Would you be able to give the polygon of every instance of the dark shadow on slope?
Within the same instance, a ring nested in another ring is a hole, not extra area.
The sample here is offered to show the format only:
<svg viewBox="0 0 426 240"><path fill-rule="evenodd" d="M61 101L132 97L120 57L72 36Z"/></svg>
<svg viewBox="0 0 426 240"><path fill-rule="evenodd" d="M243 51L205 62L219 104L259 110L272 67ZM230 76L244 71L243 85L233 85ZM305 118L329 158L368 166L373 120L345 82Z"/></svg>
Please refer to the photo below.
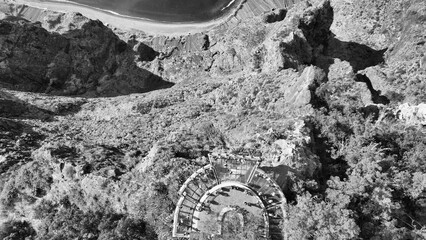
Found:
<svg viewBox="0 0 426 240"><path fill-rule="evenodd" d="M87 99L83 98L80 99L76 98L52 98L52 101L47 101L52 97L45 96L45 101L39 106L29 103L31 100L24 101L15 96L14 94L0 90L0 117L8 118L25 119L37 119L43 121L49 121L53 120L53 116L64 116L76 113L80 111L83 104L87 103Z"/></svg>
<svg viewBox="0 0 426 240"><path fill-rule="evenodd" d="M1 117L0 118L0 136L4 136L2 134L6 132L7 132L7 136L12 137L23 133L25 128L29 126L19 121L14 120Z"/></svg>
<svg viewBox="0 0 426 240"><path fill-rule="evenodd" d="M154 49L147 45L143 43L139 43L136 50L139 55L139 60L142 61L147 61L149 62L155 60L155 58L159 56L160 54L160 53L154 50Z"/></svg>
<svg viewBox="0 0 426 240"><path fill-rule="evenodd" d="M33 160L31 156L33 150L40 147L40 142L46 137L34 131L33 131L31 126L18 120L0 117L0 146L1 154L4 158L4 160L0 162L0 181L8 178L8 174L4 173L11 173L21 165Z"/></svg>
<svg viewBox="0 0 426 240"><path fill-rule="evenodd" d="M361 44L354 42L349 42L341 41L333 36L329 40L324 52L324 55L334 58L349 62L355 72L357 72L371 66L374 66L384 62L384 54L387 50L387 48L380 50L376 50L366 45Z"/></svg>
<svg viewBox="0 0 426 240"><path fill-rule="evenodd" d="M363 74L356 74L356 81L359 82L365 82L371 94L371 98L374 104L382 104L386 105L390 103L390 101L386 96L382 95L380 90L375 90L372 85L371 81L368 77Z"/></svg>
<svg viewBox="0 0 426 240"><path fill-rule="evenodd" d="M52 112L40 108L33 105L20 100L14 99L14 96L0 91L0 117L5 118L31 119L37 119L43 121L50 121L54 118Z"/></svg>
<svg viewBox="0 0 426 240"><path fill-rule="evenodd" d="M290 175L294 175L299 178L303 179L303 178L298 171L288 166L284 165L278 165L280 166L272 167L261 167L259 168L267 173L272 174L272 177L281 188L286 198L287 202L292 202L296 201L296 195L295 193L291 191L292 179L291 181Z"/></svg>
<svg viewBox="0 0 426 240"><path fill-rule="evenodd" d="M344 179L348 177L346 172L349 167L348 163L341 157L337 158L332 158L333 146L328 142L330 141L326 137L322 137L320 131L322 130L317 127L313 131L313 151L320 159L322 166L316 177L319 184L319 188L314 191L317 193L324 193L328 186L327 182L331 176L336 176L340 178L340 179Z"/></svg>

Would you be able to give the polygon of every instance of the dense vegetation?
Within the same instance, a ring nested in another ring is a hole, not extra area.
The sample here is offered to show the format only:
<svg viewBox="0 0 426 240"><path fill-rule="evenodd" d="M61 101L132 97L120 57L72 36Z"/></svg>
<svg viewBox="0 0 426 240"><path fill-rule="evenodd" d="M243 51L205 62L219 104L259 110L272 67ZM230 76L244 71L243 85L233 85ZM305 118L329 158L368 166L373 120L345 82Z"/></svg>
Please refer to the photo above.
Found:
<svg viewBox="0 0 426 240"><path fill-rule="evenodd" d="M84 212L74 205L69 202L68 199L62 199L59 204L53 204L52 202L44 201L35 209L36 219L42 220L42 226L38 229L42 230L38 234L38 239L98 239L113 240L136 239L146 240L157 238L155 233L142 219L134 219L128 216L121 214L114 213L106 209L102 212L91 212L93 211Z"/></svg>
<svg viewBox="0 0 426 240"><path fill-rule="evenodd" d="M290 239L354 239L359 237L363 239L419 239L426 238L425 198L426 180L426 134L422 126L409 126L398 120L392 112L392 102L387 106L375 106L363 107L359 98L353 96L350 82L340 79L336 81L324 83L316 90L316 95L322 100L322 104L316 110L316 114L307 120L312 124L315 139L314 148L322 163L321 171L312 179L296 180L293 189L297 194L297 199L289 206L290 212L289 233Z"/></svg>

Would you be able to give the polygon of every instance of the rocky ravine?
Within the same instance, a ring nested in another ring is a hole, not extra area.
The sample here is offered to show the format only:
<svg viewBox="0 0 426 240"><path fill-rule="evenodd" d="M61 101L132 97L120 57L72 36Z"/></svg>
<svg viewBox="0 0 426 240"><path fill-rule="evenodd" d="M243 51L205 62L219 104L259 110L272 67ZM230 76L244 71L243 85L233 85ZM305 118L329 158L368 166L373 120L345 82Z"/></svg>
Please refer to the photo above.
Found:
<svg viewBox="0 0 426 240"><path fill-rule="evenodd" d="M98 21L89 20L78 14L57 14L57 20L49 13L42 23L32 23L19 17L7 16L0 22L0 42L2 58L0 80L0 142L2 237L20 234L40 239L170 239L172 214L180 185L193 171L206 163L206 154L215 151L262 154L265 160L262 167L272 173L288 198L291 224L282 229L292 239L326 238L333 239L379 238L400 234L403 239L421 239L426 222L424 168L425 146L425 51L426 7L424 1L310 1L298 3L288 10L277 10L202 34L173 38L123 34L120 39L108 28ZM12 224L20 224L21 233L13 232ZM381 141L381 128L390 133ZM316 212L319 220L313 221L310 212ZM59 18L64 27L54 24ZM405 224L411 218L414 224ZM404 165L409 160L415 163Z"/></svg>

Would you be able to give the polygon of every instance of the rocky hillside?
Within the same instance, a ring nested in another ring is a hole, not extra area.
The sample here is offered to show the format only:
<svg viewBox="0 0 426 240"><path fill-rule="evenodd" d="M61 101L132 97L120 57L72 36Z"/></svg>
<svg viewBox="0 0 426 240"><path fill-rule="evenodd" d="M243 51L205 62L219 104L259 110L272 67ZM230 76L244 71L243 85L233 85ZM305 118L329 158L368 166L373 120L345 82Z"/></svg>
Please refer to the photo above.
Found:
<svg viewBox="0 0 426 240"><path fill-rule="evenodd" d="M0 73L0 174L1 239L171 239L172 214L177 200L179 187L192 172L206 164L208 153L225 151L241 154L263 155L262 169L273 175L285 193L288 203L288 218L281 231L290 239L426 239L426 78L425 33L426 25L426 4L420 0L387 1L383 0L363 1L313 0L294 4L291 8L256 13L229 26L190 36L174 37L157 37L121 32L121 39L99 21L89 20L78 14L48 14L40 24L7 14L0 22L0 43L2 58Z"/></svg>
<svg viewBox="0 0 426 240"><path fill-rule="evenodd" d="M0 22L0 38L2 66L0 70L1 77L0 86L10 89L35 92L42 92L59 95L111 96L154 90L172 85L158 76L146 70L139 68L134 61L135 55L131 47L121 40L108 28L98 21L87 20L78 28L70 30L62 34L53 33L49 32L37 23L32 23L17 17L9 16Z"/></svg>

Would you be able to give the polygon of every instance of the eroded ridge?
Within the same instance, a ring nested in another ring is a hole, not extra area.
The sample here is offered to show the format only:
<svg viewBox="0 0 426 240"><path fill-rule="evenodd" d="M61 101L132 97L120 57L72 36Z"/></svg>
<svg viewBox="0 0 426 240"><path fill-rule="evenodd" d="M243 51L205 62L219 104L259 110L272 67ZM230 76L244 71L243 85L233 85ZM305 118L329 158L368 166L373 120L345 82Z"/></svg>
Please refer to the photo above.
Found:
<svg viewBox="0 0 426 240"><path fill-rule="evenodd" d="M211 154L209 158L210 163L192 174L182 186L179 192L181 197L177 205L174 216L173 237L197 239L221 239L229 235L238 240L238 236L253 239L282 239L281 226L286 218L286 213L285 209L286 199L281 189L273 179L266 173L258 168L263 160L258 157L252 157L229 154Z"/></svg>

